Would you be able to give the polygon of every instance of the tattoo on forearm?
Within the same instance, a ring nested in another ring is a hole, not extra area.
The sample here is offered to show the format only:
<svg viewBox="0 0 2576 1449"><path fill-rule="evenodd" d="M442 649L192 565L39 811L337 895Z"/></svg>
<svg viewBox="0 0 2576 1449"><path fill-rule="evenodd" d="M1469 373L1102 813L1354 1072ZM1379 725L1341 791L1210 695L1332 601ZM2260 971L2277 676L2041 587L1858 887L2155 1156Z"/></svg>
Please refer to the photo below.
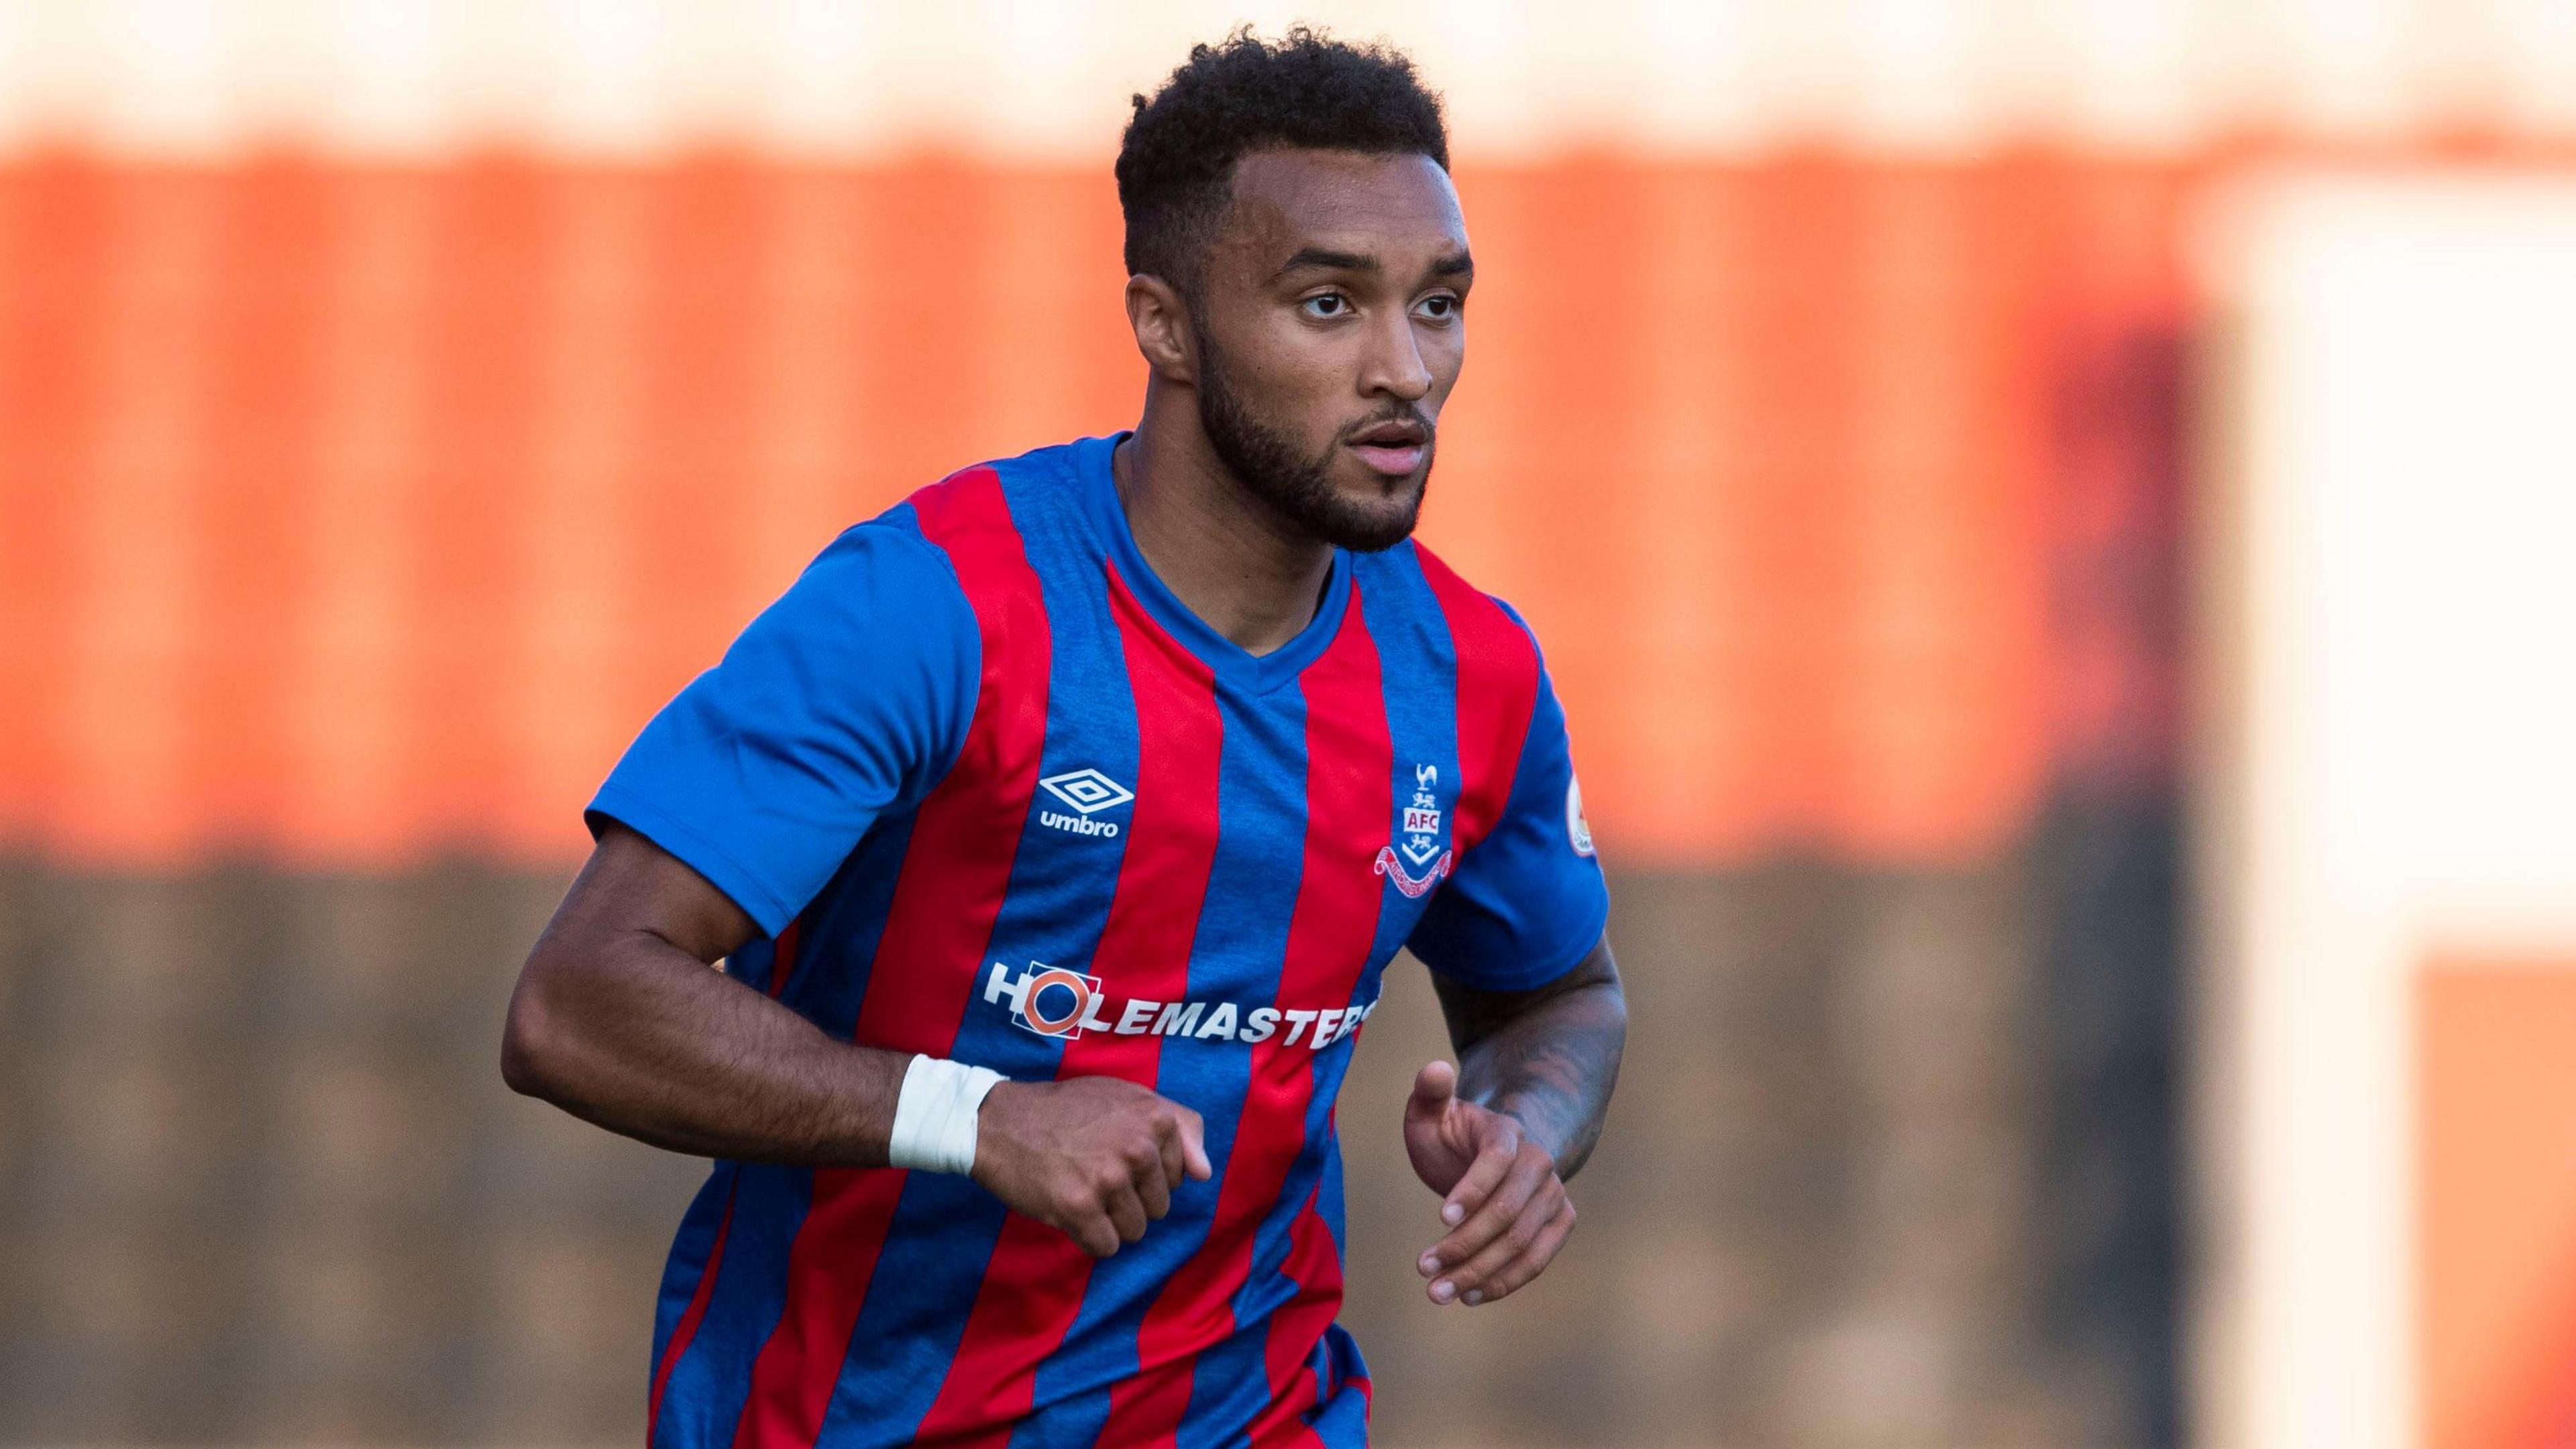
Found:
<svg viewBox="0 0 2576 1449"><path fill-rule="evenodd" d="M1437 975L1433 979L1460 1063L1461 1094L1471 1101L1515 1117L1555 1157L1561 1177L1572 1178L1596 1145L1615 1082L1624 1042L1627 1008L1617 970L1605 938L1576 969L1546 986L1527 992L1488 992Z"/></svg>

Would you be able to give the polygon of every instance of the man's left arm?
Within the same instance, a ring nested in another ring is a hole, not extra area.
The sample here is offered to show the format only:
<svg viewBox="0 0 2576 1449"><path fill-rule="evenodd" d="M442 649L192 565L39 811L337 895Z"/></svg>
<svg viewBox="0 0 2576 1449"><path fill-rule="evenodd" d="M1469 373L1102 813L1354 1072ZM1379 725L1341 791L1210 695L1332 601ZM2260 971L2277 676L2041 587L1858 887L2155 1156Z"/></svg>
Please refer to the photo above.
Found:
<svg viewBox="0 0 2576 1449"><path fill-rule="evenodd" d="M1606 935L1580 963L1555 980L1525 991L1491 990L1436 973L1433 978L1459 1063L1431 1062L1420 1071L1405 1112L1404 1139L1417 1176L1443 1196L1442 1219L1452 1230L1418 1260L1433 1302L1475 1305L1500 1298L1534 1279L1560 1250L1576 1219L1564 1185L1589 1156L1602 1128L1624 1044L1627 1008Z"/></svg>

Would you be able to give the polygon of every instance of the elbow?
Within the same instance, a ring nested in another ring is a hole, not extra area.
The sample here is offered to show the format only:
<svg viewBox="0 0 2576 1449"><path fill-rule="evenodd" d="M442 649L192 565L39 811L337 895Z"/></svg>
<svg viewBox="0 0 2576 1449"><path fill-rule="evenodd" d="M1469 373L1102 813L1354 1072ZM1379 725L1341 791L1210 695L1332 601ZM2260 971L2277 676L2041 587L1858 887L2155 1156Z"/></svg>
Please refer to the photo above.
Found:
<svg viewBox="0 0 2576 1449"><path fill-rule="evenodd" d="M499 1055L502 1080L514 1093L558 1103L563 1095L562 1068L565 1051L560 1022L546 1000L539 963L532 959L524 969L509 1006Z"/></svg>
<svg viewBox="0 0 2576 1449"><path fill-rule="evenodd" d="M1597 1019L1608 1049L1606 1068L1610 1081L1615 1082L1628 1031L1629 1015L1623 985L1615 977L1603 985Z"/></svg>

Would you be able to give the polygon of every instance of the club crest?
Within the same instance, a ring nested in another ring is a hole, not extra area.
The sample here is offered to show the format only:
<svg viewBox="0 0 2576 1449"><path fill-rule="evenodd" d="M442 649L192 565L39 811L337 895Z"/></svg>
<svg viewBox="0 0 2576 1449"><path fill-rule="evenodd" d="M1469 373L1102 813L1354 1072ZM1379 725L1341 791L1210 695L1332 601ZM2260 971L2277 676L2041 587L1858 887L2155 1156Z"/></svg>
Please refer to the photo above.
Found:
<svg viewBox="0 0 2576 1449"><path fill-rule="evenodd" d="M1389 877L1406 898L1420 898L1451 871L1454 853L1442 843L1444 811L1437 794L1439 771L1433 764L1416 764L1414 774L1414 789L1409 799L1399 807L1394 840L1379 851L1374 868L1377 874Z"/></svg>

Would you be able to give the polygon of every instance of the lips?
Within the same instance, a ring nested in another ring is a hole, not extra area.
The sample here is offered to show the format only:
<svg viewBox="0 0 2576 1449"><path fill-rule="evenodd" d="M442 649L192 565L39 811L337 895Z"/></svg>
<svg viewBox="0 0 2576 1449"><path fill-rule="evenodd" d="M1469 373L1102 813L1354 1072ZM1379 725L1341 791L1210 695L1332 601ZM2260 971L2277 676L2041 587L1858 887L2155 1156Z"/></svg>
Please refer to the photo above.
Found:
<svg viewBox="0 0 2576 1449"><path fill-rule="evenodd" d="M1390 476L1410 475L1420 467L1428 447L1428 430L1419 422L1407 420L1389 420L1371 424L1350 436L1349 445L1373 471Z"/></svg>

